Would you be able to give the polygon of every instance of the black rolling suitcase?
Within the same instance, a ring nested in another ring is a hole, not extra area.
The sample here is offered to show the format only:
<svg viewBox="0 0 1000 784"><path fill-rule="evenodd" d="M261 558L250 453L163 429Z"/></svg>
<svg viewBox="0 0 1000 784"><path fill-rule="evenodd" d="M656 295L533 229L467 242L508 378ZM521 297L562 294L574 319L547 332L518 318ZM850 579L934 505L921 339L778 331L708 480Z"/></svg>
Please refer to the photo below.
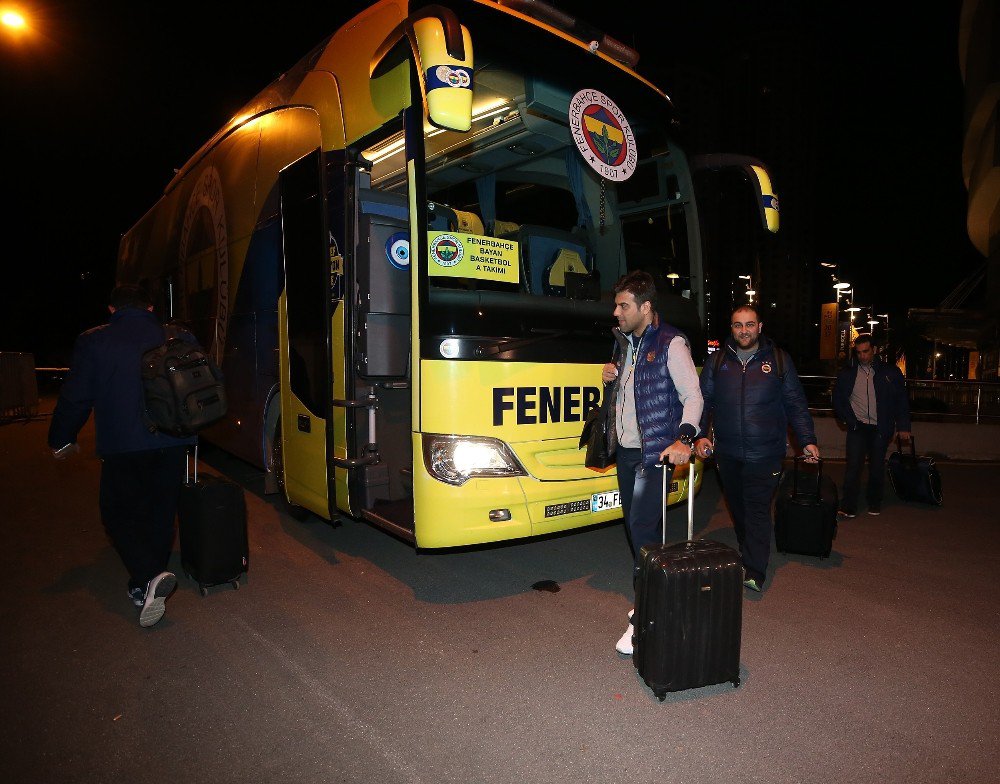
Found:
<svg viewBox="0 0 1000 784"><path fill-rule="evenodd" d="M197 445L194 451L194 466L193 475L188 471L179 498L178 513L182 568L187 575L198 583L202 596L207 596L208 587L228 582L239 589L239 578L248 571L248 546L245 496L242 488L237 484L222 477L207 475L197 476Z"/></svg>
<svg viewBox="0 0 1000 784"><path fill-rule="evenodd" d="M663 467L663 500L664 524L663 545L643 547L636 589L633 660L639 674L660 701L664 700L667 693L729 681L739 686L743 590L743 572L739 553L724 544L706 540L693 541L693 512L694 466L692 462L689 473L688 520L688 541L667 545L665 524L668 474L673 474L670 465Z"/></svg>
<svg viewBox="0 0 1000 784"><path fill-rule="evenodd" d="M786 474L780 485L775 506L775 537L776 547L779 552L829 557L837 530L838 492L833 480L823 474L821 460L816 472L800 473L799 466L804 457L797 457L792 471Z"/></svg>
<svg viewBox="0 0 1000 784"><path fill-rule="evenodd" d="M915 440L911 434L909 441L909 455L903 455L899 438L897 437L897 450L890 455L887 462L889 478L895 493L902 500L937 505L943 504L941 477L932 457L926 456L916 456Z"/></svg>

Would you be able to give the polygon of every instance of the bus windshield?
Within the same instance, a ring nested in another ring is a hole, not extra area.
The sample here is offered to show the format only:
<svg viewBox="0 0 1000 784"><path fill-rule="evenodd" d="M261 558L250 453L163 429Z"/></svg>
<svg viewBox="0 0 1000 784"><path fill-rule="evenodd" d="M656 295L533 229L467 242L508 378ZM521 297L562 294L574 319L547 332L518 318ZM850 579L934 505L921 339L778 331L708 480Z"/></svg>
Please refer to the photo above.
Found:
<svg viewBox="0 0 1000 784"><path fill-rule="evenodd" d="M685 155L669 139L671 103L649 85L577 46L483 6L462 6L460 16L473 35L475 54L473 126L465 133L426 128L423 167L427 193L428 296L421 306L421 355L438 358L441 341L449 338L453 358L495 358L515 361L606 362L610 329L614 325L612 287L623 273L641 269L652 273L660 296L660 313L694 338L701 335L701 266L692 250L694 203ZM373 157L372 186L398 190L405 176L403 151Z"/></svg>

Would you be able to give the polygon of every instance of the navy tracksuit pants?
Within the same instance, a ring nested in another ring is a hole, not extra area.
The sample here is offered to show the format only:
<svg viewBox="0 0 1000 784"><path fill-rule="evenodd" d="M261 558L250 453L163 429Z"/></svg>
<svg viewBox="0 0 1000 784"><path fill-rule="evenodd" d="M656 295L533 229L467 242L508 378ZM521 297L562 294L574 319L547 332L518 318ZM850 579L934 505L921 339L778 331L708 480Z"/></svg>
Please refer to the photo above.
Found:
<svg viewBox="0 0 1000 784"><path fill-rule="evenodd" d="M166 569L172 549L175 532L175 520L180 488L183 482L187 447L183 445L166 448L116 454L103 456L100 486L100 506L103 524L129 574L129 588L145 587L149 580Z"/></svg>
<svg viewBox="0 0 1000 784"><path fill-rule="evenodd" d="M776 458L755 462L747 462L716 454L716 462L722 483L723 493L728 506L739 545L743 565L749 578L753 578L762 583L765 579L770 553L773 523L772 512L772 502L782 474L782 458Z"/></svg>

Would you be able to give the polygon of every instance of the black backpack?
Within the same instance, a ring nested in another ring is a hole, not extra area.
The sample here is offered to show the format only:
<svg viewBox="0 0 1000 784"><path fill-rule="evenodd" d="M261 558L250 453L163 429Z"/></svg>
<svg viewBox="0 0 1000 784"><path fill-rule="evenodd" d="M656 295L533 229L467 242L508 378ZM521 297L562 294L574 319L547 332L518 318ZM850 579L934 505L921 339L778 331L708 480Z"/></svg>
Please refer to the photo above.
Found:
<svg viewBox="0 0 1000 784"><path fill-rule="evenodd" d="M151 432L159 431L175 437L188 437L225 416L227 409L227 400L222 372L203 348L192 338L185 340L178 328L169 325L165 328L167 336L165 343L145 352L142 357L141 372L147 424Z"/></svg>

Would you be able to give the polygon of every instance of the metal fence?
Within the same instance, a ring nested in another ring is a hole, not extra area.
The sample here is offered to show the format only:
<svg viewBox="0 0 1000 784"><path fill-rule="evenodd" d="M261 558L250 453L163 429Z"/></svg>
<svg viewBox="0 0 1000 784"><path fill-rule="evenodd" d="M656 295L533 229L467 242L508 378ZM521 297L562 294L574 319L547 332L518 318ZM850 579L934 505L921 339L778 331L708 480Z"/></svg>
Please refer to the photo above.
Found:
<svg viewBox="0 0 1000 784"><path fill-rule="evenodd" d="M972 422L978 424L1000 424L1000 383L968 381L939 381L908 379L906 383L912 419L916 421L951 421ZM815 413L832 415L832 397L835 378L827 376L802 376L801 380L811 409Z"/></svg>

